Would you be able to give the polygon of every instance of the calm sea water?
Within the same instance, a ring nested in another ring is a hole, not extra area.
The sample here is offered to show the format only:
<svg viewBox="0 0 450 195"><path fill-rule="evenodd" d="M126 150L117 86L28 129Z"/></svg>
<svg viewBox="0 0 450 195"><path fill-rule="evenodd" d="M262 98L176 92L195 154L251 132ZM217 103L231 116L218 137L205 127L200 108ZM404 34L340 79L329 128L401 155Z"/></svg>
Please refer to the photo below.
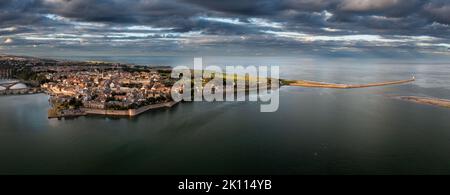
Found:
<svg viewBox="0 0 450 195"><path fill-rule="evenodd" d="M284 87L280 89L280 109L273 113L259 113L260 103L254 102L183 103L173 108L148 112L136 118L81 117L69 120L47 120L48 99L44 94L21 96L0 96L0 174L450 174L450 109L410 103L392 99L385 95L413 95L446 98L450 99L450 65L413 63L372 63L368 64L344 61L331 63L279 58L253 59L232 58L224 59L205 59L206 63L218 65L248 65L256 64L281 65L281 77L347 83L363 83L376 81L405 79L414 74L418 80L414 84L347 90Z"/></svg>

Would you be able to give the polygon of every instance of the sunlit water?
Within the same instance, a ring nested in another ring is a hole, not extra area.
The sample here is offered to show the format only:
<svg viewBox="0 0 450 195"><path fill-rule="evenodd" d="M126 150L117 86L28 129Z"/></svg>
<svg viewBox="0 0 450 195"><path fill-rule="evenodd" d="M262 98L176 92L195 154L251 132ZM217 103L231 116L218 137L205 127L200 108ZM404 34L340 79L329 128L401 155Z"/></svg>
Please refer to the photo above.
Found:
<svg viewBox="0 0 450 195"><path fill-rule="evenodd" d="M418 80L412 84L348 90L284 87L280 89L280 106L278 111L273 113L259 113L260 104L255 102L182 103L171 109L151 111L133 119L123 118L84 117L68 120L47 120L48 101L46 95L10 96L0 97L0 173L11 173L32 174L38 173L59 174L206 174L441 174L450 174L450 109L410 103L389 98L385 95L411 95L450 98L450 65L410 64L356 64L336 63L331 65L276 59L264 59L270 66L280 62L282 77L345 83L361 83L409 78L414 74ZM236 60L245 65L260 62L232 59L227 61L215 61L216 65L233 64Z"/></svg>

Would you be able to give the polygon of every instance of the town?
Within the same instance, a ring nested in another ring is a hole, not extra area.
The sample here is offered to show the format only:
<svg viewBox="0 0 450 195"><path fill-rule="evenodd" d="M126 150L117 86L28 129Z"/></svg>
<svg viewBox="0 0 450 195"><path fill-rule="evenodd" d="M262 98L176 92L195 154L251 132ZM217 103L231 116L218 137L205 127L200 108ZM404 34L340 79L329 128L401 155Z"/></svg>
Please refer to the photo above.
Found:
<svg viewBox="0 0 450 195"><path fill-rule="evenodd" d="M172 101L170 93L171 88L176 81L170 78L170 73L171 69L168 67L151 67L123 64L103 62L80 62L49 60L34 58L7 56L1 56L0 61L0 65L2 74L5 79L11 78L18 79L30 87L26 89L29 93L36 92L44 92L50 95L49 102L51 106L48 113L50 118L72 117L93 114L121 116L134 116L151 109L174 106L175 102Z"/></svg>
<svg viewBox="0 0 450 195"><path fill-rule="evenodd" d="M66 72L48 73L45 75L49 82L42 84L41 88L51 94L50 102L53 108L49 112L49 116L58 116L84 114L103 114L104 111L111 111L104 114L112 115L128 115L132 116L142 113L134 111L145 106L164 105L172 105L167 103L172 102L170 94L171 86L173 81L168 76L163 76L157 71L126 72L121 70L113 70L105 71L93 70L95 71Z"/></svg>

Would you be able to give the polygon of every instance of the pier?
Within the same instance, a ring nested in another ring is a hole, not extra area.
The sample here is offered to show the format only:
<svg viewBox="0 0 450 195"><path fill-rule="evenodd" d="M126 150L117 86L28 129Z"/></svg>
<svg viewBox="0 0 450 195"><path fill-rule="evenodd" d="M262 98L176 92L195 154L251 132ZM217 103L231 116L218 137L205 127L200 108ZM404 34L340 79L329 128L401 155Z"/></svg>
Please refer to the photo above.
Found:
<svg viewBox="0 0 450 195"><path fill-rule="evenodd" d="M302 80L288 81L288 86L298 86L302 87L319 88L332 88L341 89L362 88L382 86L401 84L410 83L415 81L415 80L414 76L413 78L405 80L391 81L380 82L365 84L343 84L329 83L312 81Z"/></svg>

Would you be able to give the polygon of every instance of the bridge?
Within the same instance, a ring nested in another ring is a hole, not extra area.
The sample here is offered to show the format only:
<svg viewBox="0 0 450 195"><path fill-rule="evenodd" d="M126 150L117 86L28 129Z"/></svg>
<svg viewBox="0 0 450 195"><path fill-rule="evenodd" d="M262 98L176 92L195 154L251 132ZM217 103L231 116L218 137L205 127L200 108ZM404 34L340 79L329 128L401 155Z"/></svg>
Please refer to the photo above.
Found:
<svg viewBox="0 0 450 195"><path fill-rule="evenodd" d="M14 89L4 90L0 90L0 96L9 95L24 95L40 93L44 92L41 88L35 87L31 87L33 88L28 88Z"/></svg>
<svg viewBox="0 0 450 195"><path fill-rule="evenodd" d="M45 92L39 87L35 87L27 85L29 83L22 81L18 80L20 81L16 81L5 83L0 83L0 86L6 89L0 89L0 96L9 95L23 95L40 93ZM18 84L24 84L28 86L25 88L19 88L17 89L11 88Z"/></svg>
<svg viewBox="0 0 450 195"><path fill-rule="evenodd" d="M22 82L17 82L19 81L15 82L5 83L0 83L0 86L5 88L5 90L9 90L14 86Z"/></svg>

